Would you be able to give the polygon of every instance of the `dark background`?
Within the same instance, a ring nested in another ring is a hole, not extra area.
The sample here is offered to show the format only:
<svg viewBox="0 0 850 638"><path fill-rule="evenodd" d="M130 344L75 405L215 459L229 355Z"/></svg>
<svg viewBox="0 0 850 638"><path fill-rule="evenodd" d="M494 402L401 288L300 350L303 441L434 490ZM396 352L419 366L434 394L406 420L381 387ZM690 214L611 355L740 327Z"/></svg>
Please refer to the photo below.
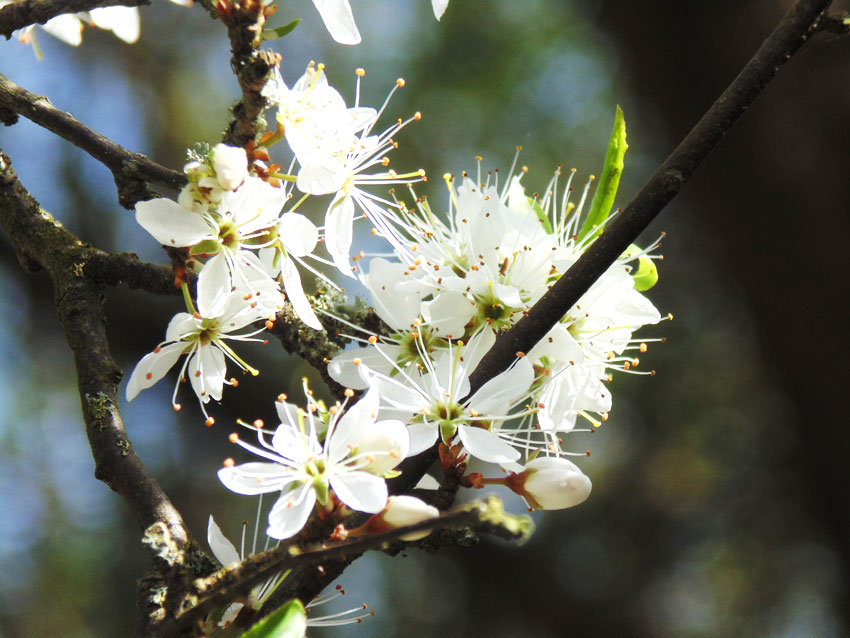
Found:
<svg viewBox="0 0 850 638"><path fill-rule="evenodd" d="M654 378L621 375L613 382L613 417L593 435L571 435L570 444L593 453L581 466L595 483L592 498L576 509L535 515L539 530L524 548L486 541L476 548L397 558L371 554L342 576L350 608L366 601L378 614L361 626L321 631L322 635L413 636L843 636L850 626L850 432L847 427L848 217L850 210L850 41L821 36L792 60L648 231L647 240L667 231L659 285L648 294L660 309L676 317L644 333L668 338L644 355L641 366L658 370ZM601 167L616 103L625 110L630 148L618 203L622 207L740 69L790 4L787 0L689 2L452 0L441 23L434 22L427 0L352 2L364 42L353 49L333 44L309 1L284 2L274 26L302 16L302 26L273 47L284 55L283 76L293 82L310 59L327 62L329 79L351 102L355 67L366 67L363 103L379 105L398 75L408 84L392 101L385 122L421 110L424 119L399 136L396 169L424 167L433 179L417 189L444 203L440 174L474 169L478 153L485 169L509 167L515 145L522 144L528 190L542 190L558 162L577 168L582 181ZM68 349L62 340L46 276L24 276L4 238L0 284L2 415L0 419L0 636L127 636L133 629L134 586L146 563L137 529L118 498L93 478ZM142 40L132 47L90 28L78 50L39 33L45 61L15 41L0 42L0 71L118 142L177 169L194 140L217 141L236 95L223 28L199 10L158 3L142 11ZM214 406L217 426L205 429L188 393L179 420L168 405L173 375L122 409L132 441L201 538L210 512L234 540L242 518L253 520L253 508L227 492L213 475L224 457L236 454L226 440L236 417L273 419L272 401L280 390L294 395L309 369L270 347L243 353L263 374L225 393L228 408ZM75 148L24 122L0 132L0 145L11 157L24 185L73 232L107 250L131 250L163 264L159 248L117 204L109 173ZM182 307L179 297L159 299L121 289L109 293L110 326L115 356L126 372L163 337L167 320Z"/></svg>

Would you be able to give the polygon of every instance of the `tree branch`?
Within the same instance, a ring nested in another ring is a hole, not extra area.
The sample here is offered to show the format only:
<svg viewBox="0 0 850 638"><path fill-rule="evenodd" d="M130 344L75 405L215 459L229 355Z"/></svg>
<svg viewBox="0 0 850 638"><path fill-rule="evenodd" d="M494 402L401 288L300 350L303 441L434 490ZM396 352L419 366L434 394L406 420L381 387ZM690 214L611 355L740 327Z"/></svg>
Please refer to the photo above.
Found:
<svg viewBox="0 0 850 638"><path fill-rule="evenodd" d="M846 15L842 16L823 16L816 27L819 32L825 32L836 35L842 36L846 36L850 34L850 15Z"/></svg>
<svg viewBox="0 0 850 638"><path fill-rule="evenodd" d="M627 206L580 258L515 326L501 336L470 377L470 394L511 365L519 352L528 352L570 309L590 287L620 256L679 191L704 159L776 74L815 30L821 13L832 0L798 0L788 12L731 84ZM437 458L437 445L431 450L406 460L398 467L402 475L389 481L392 494L408 493ZM331 580L326 576L306 578L293 588L290 596L308 602L326 587ZM333 579L346 567L341 563L333 574ZM276 598L280 604L286 601Z"/></svg>
<svg viewBox="0 0 850 638"><path fill-rule="evenodd" d="M325 572L327 564L340 563L348 564L369 549L386 547L412 532L469 526L480 532L492 534L508 540L525 541L533 531L533 524L529 516L517 516L506 513L499 498L491 496L487 500L469 504L435 518L385 532L335 544L315 546L301 549L291 544L250 556L234 567L223 569L207 577L194 580L187 597L198 602L176 618L164 621L156 634L163 637L178 635L196 626L215 608L225 605L238 597L247 595L251 588L275 575L291 569L321 566L320 572Z"/></svg>
<svg viewBox="0 0 850 638"><path fill-rule="evenodd" d="M158 196L147 188L146 182L178 190L187 182L183 173L161 166L140 154L131 152L81 123L69 114L54 107L47 98L30 92L0 74L0 120L8 126L16 122L16 114L21 114L35 123L55 133L88 153L103 164L112 172L118 191L119 201L124 208L132 209L136 202Z"/></svg>
<svg viewBox="0 0 850 638"><path fill-rule="evenodd" d="M616 261L681 189L701 163L790 58L816 29L821 12L830 4L831 0L798 0L783 18L739 74L627 206L588 249L518 323L500 337L470 377L471 393L482 386L485 382L508 368L520 352L527 352L571 309L598 278Z"/></svg>
<svg viewBox="0 0 850 638"><path fill-rule="evenodd" d="M85 265L85 273L92 281L114 286L121 284L127 284L130 289L140 289L154 294L167 295L181 295L181 289L175 285L175 276L172 268L164 265L141 262L134 253L122 253L116 254L96 251L89 255Z"/></svg>
<svg viewBox="0 0 850 638"><path fill-rule="evenodd" d="M298 318L289 304L278 314L270 333L279 339L285 350L291 354L296 354L317 370L333 395L341 401L344 397L345 388L334 380L329 373L328 362L343 349L350 340L340 335L350 330L347 326L333 317L339 317L374 334L380 334L384 329L383 323L373 309L359 304L352 308L347 302L346 297L333 291L318 292L313 301L313 307L327 312L321 314L325 331L320 331L309 328Z"/></svg>
<svg viewBox="0 0 850 638"><path fill-rule="evenodd" d="M103 310L103 300L100 285L86 278L85 265L94 248L81 242L46 213L21 185L8 157L0 151L0 222L10 236L20 259L28 270L41 266L49 272L54 284L57 307L75 363L86 431L96 465L95 476L123 497L142 530L160 520L165 523L173 537L185 543L189 537L182 518L155 479L135 453L126 434L117 403L117 386L122 374L109 353Z"/></svg>
<svg viewBox="0 0 850 638"><path fill-rule="evenodd" d="M266 21L265 12L266 8L261 0L222 0L217 6L218 16L226 26L231 45L231 67L236 76L242 92L242 100L233 107L233 119L224 135L223 141L229 145L242 147L256 138L258 132L266 126L261 114L270 105L261 92L272 71L279 60L279 56L272 50L259 50L262 43L262 32Z"/></svg>
<svg viewBox="0 0 850 638"><path fill-rule="evenodd" d="M94 8L113 6L138 6L150 4L150 0L19 0L0 9L0 34L8 40L15 30L35 24L43 24L58 15L90 10Z"/></svg>

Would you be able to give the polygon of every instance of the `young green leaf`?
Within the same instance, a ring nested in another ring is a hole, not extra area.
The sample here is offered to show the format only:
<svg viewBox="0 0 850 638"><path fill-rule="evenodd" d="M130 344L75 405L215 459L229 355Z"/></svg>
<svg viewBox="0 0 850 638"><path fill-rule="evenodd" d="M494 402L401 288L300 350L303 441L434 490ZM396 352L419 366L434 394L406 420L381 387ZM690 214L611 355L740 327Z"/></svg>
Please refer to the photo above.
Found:
<svg viewBox="0 0 850 638"><path fill-rule="evenodd" d="M647 257L640 257L638 261L638 268L631 273L634 281L635 289L641 293L653 287L658 282L658 272L654 261Z"/></svg>
<svg viewBox="0 0 850 638"><path fill-rule="evenodd" d="M626 142L626 131L624 117L621 108L617 105L614 124L601 175L591 202L590 209L578 235L580 241L592 233L596 235L601 231L599 227L608 217L613 206L624 164L623 159L628 146Z"/></svg>
<svg viewBox="0 0 850 638"><path fill-rule="evenodd" d="M637 267L632 267L631 275L633 279L635 288L638 292L643 292L653 287L657 282L659 277L657 268L653 260L646 256L638 257ZM633 244L622 254L625 257L636 255L643 251L635 244Z"/></svg>
<svg viewBox="0 0 850 638"><path fill-rule="evenodd" d="M299 600L293 599L271 614L252 626L249 630L242 634L241 638L304 638L307 624L305 608Z"/></svg>
<svg viewBox="0 0 850 638"><path fill-rule="evenodd" d="M553 234L554 231L547 214L542 208L536 198L528 198L529 203L540 221L546 233Z"/></svg>
<svg viewBox="0 0 850 638"><path fill-rule="evenodd" d="M287 35L295 29L300 22L300 19L296 19L291 22L283 26L272 29L264 30L262 34L262 40L272 40L281 38Z"/></svg>

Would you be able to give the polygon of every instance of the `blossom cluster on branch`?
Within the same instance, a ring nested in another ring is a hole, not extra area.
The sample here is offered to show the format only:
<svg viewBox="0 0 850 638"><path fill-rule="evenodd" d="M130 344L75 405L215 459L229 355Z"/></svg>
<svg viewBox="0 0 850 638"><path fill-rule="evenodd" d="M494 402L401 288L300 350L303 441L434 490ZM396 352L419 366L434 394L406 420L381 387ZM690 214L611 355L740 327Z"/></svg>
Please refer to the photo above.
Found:
<svg viewBox="0 0 850 638"><path fill-rule="evenodd" d="M387 107L349 106L328 81L322 64L312 66L289 88L276 68L262 92L277 109L273 127L244 148L197 145L184 169L188 182L175 202L164 197L136 204L136 220L170 252L187 307L170 321L164 341L138 363L127 385L128 400L157 382L183 357L172 401L176 410L180 382L188 379L206 417L209 400L221 401L224 385L238 382L227 377L227 360L254 374L258 373L232 347L271 327L287 303L307 327L323 331L322 318L350 328L343 336L355 345L327 362L329 375L346 389L344 401L328 406L304 386L307 402L303 409L281 394L276 403L280 424L270 429L260 421L241 424L256 434L257 444L234 432L231 441L260 459L238 463L228 458L218 477L227 488L242 495L275 494L276 500L267 514L266 535L277 543L305 535L341 539L435 516L438 510L411 497L390 497L386 483L403 460L439 447L441 471L469 489L499 484L522 496L532 509L562 509L581 503L590 495L591 481L571 458L585 455L565 443L565 435L600 426L613 406L607 383L616 371L635 373L649 340L635 338L634 332L663 318L643 293L657 281L655 244L643 249L632 245L529 353L517 352L514 364L471 393L469 376L501 333L511 328L596 239L609 221L616 180L602 178L591 201L592 179L574 191L575 171L557 170L541 195L526 194L524 168L498 182L498 174L445 176L446 204L421 196L414 185L425 178L421 170L398 172L388 167L399 130L420 116L400 119L381 133L375 128ZM384 327L376 335L327 310L306 294L300 277L305 270L335 285L318 265L361 280ZM365 253L354 246L354 224L371 222L371 234L387 242L385 251ZM308 198L327 198L324 224L318 227L299 210ZM609 152L616 165L625 153L624 125L619 111ZM346 528L350 515L359 512L373 517L356 529ZM494 471L466 471L471 458Z"/></svg>
<svg viewBox="0 0 850 638"><path fill-rule="evenodd" d="M275 114L271 125L243 146L197 143L183 168L186 183L175 200L163 196L135 204L136 222L167 249L186 306L166 326L164 340L138 362L125 387L128 401L160 381L180 362L171 402L177 411L180 386L188 381L210 426L210 404L224 399L224 386L237 384L228 367L259 374L237 349L242 342L256 342L289 310L308 328L319 332L332 322L353 346L325 362L328 375L346 391L329 406L304 384L305 407L277 396L278 425L271 429L259 420L241 425L256 436L256 444L234 432L229 440L255 457L242 463L227 458L217 477L230 491L249 496L274 495L274 504L262 514L269 546L361 537L439 517L437 507L408 495L391 495L386 481L399 476L404 459L439 452L439 473L421 477L420 488L503 486L524 498L529 509L566 509L586 500L592 483L573 458L586 455L565 442L566 435L599 427L613 407L608 384L615 372L650 374L637 369L650 340L635 337L636 330L664 319L644 293L657 282L657 241L645 248L632 244L529 352L516 352L510 367L473 389L469 378L500 336L511 329L597 240L618 213L612 209L626 149L624 117L618 109L602 175L575 188L576 171L558 169L540 194L526 192L527 170L515 161L508 174L474 172L443 176L445 195L423 196L424 171L392 169L390 157L402 129L421 118L419 112L380 128L392 94L406 84L399 79L380 109L359 104L363 69L356 70L356 99L351 107L329 82L323 65L312 63L290 87L275 64L256 92ZM307 272L339 290L328 269L363 283L382 326L376 333L354 323L307 294L301 276ZM138 35L138 15L132 7L105 7L84 14L54 17L44 28L75 45L65 28L88 20L132 42ZM246 624L287 577L279 573L256 585L246 597L211 612L202 625L207 634ZM360 39L347 0L313 0L335 40L352 44ZM207 541L224 567L244 559L210 518ZM264 18L274 12L268 1L246 0L245 7L222 0L215 7L233 26L238 9ZM371 235L386 242L382 250L366 252L355 245L355 224L371 224ZM318 225L303 212L311 198L323 200L324 218ZM421 540L430 530L401 535L402 542ZM448 2L433 0L438 20Z"/></svg>

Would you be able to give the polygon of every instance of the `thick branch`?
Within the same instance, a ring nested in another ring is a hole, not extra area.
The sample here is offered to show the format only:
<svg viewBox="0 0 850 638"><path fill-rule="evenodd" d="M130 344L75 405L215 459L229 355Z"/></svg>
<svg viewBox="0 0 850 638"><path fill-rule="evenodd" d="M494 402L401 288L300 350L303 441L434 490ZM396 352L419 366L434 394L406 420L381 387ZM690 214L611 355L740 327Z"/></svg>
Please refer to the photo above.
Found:
<svg viewBox="0 0 850 638"><path fill-rule="evenodd" d="M81 123L69 114L54 107L47 98L30 92L0 74L0 119L8 125L15 121L9 114L21 114L35 123L53 132L79 147L106 166L112 172L117 188L121 205L130 209L139 201L157 196L147 188L146 182L178 190L187 182L183 173L162 166L137 153L131 152Z"/></svg>
<svg viewBox="0 0 850 638"><path fill-rule="evenodd" d="M48 215L20 184L7 156L0 151L0 222L10 236L21 260L29 269L35 264L47 270L53 279L57 307L75 362L86 430L96 466L94 475L124 498L143 530L159 520L167 525L172 536L185 542L188 535L181 517L155 479L135 453L126 434L117 404L117 386L122 374L109 353L100 285L89 280L85 274L85 263L94 249L82 243Z"/></svg>
<svg viewBox="0 0 850 638"><path fill-rule="evenodd" d="M57 15L91 10L93 8L122 5L127 6L137 6L150 4L150 0L19 0L0 9L0 34L8 39L15 30L35 24L43 24Z"/></svg>
<svg viewBox="0 0 850 638"><path fill-rule="evenodd" d="M821 12L830 4L830 0L798 0L739 74L628 205L577 261L511 330L502 335L470 377L471 393L508 367L520 352L528 352L578 301L591 286L623 253L680 190L698 167L760 93L815 29Z"/></svg>
<svg viewBox="0 0 850 638"><path fill-rule="evenodd" d="M168 266L143 262L133 253L113 254L97 251L88 256L85 266L85 274L94 281L110 285L126 284L132 289L139 289L156 294L180 294L180 288L175 285L175 276L172 268Z"/></svg>

